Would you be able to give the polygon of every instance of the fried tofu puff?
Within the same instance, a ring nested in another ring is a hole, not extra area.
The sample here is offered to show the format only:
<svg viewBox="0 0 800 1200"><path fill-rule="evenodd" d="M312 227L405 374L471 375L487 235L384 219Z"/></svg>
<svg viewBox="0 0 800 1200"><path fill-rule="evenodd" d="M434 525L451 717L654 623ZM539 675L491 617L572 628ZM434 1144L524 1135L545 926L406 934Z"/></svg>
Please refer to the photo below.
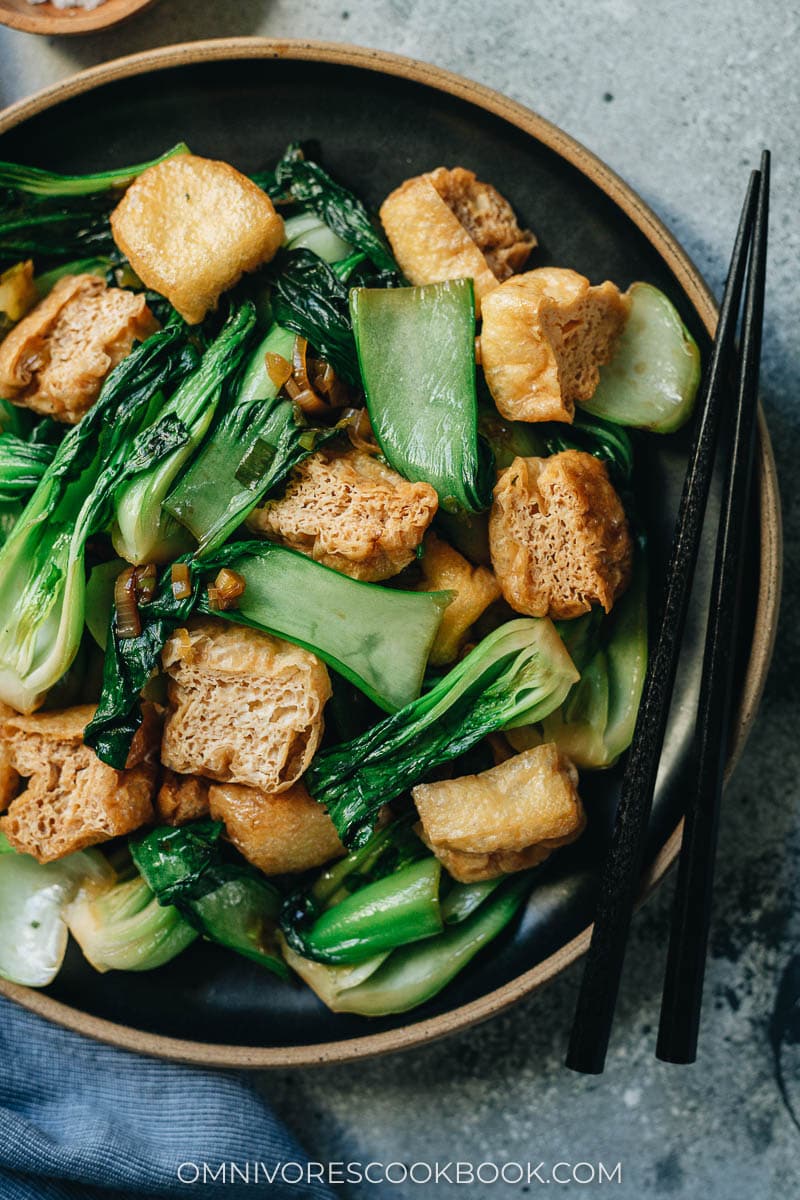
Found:
<svg viewBox="0 0 800 1200"><path fill-rule="evenodd" d="M17 852L31 855L42 863L54 861L83 848L131 833L152 820L160 724L152 705L143 705L143 723L134 737L125 770L117 770L102 762L83 741L83 730L94 714L94 705L28 715L6 717L0 728L5 773L12 769L25 783L24 789L9 803L7 812L0 820L0 829Z"/></svg>
<svg viewBox="0 0 800 1200"><path fill-rule="evenodd" d="M531 232L520 228L510 205L494 187L477 179L474 173L460 167L449 169L440 167L433 171L407 180L387 197L380 210L380 217L398 264L411 283L417 285L467 277L474 281L476 310L479 314L484 296L525 263L537 240Z"/></svg>
<svg viewBox="0 0 800 1200"><path fill-rule="evenodd" d="M565 619L577 617L598 603L608 612L630 582L633 553L632 540L622 503L610 482L605 465L593 456L574 449L545 458L518 458L498 476L489 522L490 551L495 574L507 602L518 612L529 616Z"/></svg>
<svg viewBox="0 0 800 1200"><path fill-rule="evenodd" d="M165 770L155 800L155 810L159 821L172 826L178 826L209 816L208 780L194 775L181 775L169 770Z"/></svg>
<svg viewBox="0 0 800 1200"><path fill-rule="evenodd" d="M295 468L283 496L254 511L246 520L250 529L310 557L357 580L379 582L397 574L411 562L438 508L436 489L424 482L411 483L368 453L354 449L343 451L325 449L313 454Z"/></svg>
<svg viewBox="0 0 800 1200"><path fill-rule="evenodd" d="M184 153L150 166L131 184L110 217L114 240L145 284L165 296L189 324L198 324L216 305L221 294L231 288L240 278L273 258L283 240L283 222L268 197L254 182L226 163Z"/></svg>
<svg viewBox="0 0 800 1200"><path fill-rule="evenodd" d="M482 365L486 381L499 412L507 419L532 422L547 421L573 422L576 402L590 400L599 382L599 367L610 360L629 313L631 301L609 280L596 287L576 271L548 267L530 271L507 280L485 297L480 344Z"/></svg>
<svg viewBox="0 0 800 1200"><path fill-rule="evenodd" d="M424 553L418 562L423 576L416 589L423 591L450 591L454 596L443 613L441 623L428 660L433 665L443 665L454 662L458 656L470 628L490 605L500 598L501 590L492 572L485 567L472 565L466 558L430 531L424 541Z"/></svg>
<svg viewBox="0 0 800 1200"><path fill-rule="evenodd" d="M197 619L167 639L161 659L168 678L169 708L165 722L161 752L162 763L171 771L228 783L240 783L275 794L289 789L307 769L323 735L323 708L331 693L330 677L323 663L312 653L276 637L219 619Z"/></svg>
<svg viewBox="0 0 800 1200"><path fill-rule="evenodd" d="M279 794L271 794L255 788L236 785L212 785L208 793L212 819L224 821L227 835L243 856L256 867L268 875L301 872L317 867L344 854L345 850L324 807L312 798L301 781Z"/></svg>
<svg viewBox="0 0 800 1200"><path fill-rule="evenodd" d="M108 287L103 279L90 274L65 276L56 283L49 295L24 316L0 344L0 395L18 405L69 424L77 423L95 401L108 374L131 350L135 341L143 341L159 328L143 296L123 289Z"/></svg>
<svg viewBox="0 0 800 1200"><path fill-rule="evenodd" d="M587 821L577 789L578 776L574 766L550 743L525 751L479 774L418 785L411 790L421 820L421 836L454 878L461 882L473 882L538 865L555 849L579 838Z"/></svg>

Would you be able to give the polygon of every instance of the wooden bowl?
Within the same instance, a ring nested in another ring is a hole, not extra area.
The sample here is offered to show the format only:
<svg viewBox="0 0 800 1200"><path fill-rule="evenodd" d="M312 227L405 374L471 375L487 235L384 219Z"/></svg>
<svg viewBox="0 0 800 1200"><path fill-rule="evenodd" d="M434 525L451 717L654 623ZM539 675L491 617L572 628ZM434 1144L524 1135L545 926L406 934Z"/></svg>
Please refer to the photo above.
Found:
<svg viewBox="0 0 800 1200"><path fill-rule="evenodd" d="M94 10L80 8L58 9L50 1L34 5L25 0L0 0L0 23L21 31L43 35L75 35L97 32L119 24L150 7L156 0L107 0Z"/></svg>
<svg viewBox="0 0 800 1200"><path fill-rule="evenodd" d="M343 183L355 187L373 210L403 178L443 163L469 166L497 186L541 239L536 263L571 264L595 280L648 279L670 295L706 355L718 316L714 299L682 248L644 202L597 157L539 116L493 91L427 64L363 48L302 41L228 39L155 50L99 66L17 104L0 115L0 159L81 172L148 159L183 138L197 154L226 158L245 171L257 171L278 157L289 140L319 138L324 162ZM0 982L0 993L69 1028L132 1050L189 1062L230 1067L285 1067L345 1061L421 1044L490 1017L547 982L582 954L589 943L594 882L613 818L620 770L584 776L590 827L586 836L545 865L525 914L436 998L410 1014L373 1020L328 1012L308 989L287 986L245 959L200 943L154 973L97 975L73 946L55 983L42 992ZM729 770L746 741L764 684L776 628L781 569L780 509L769 433L761 413L747 575L749 588L737 661L737 712L731 725ZM657 885L675 859L680 845L680 797L691 763L691 714L697 699L714 538L703 542L653 811L641 897ZM667 555L686 464L689 429L673 436L641 439L641 500L650 542L650 565L656 587ZM722 465L718 462L711 505L720 500Z"/></svg>

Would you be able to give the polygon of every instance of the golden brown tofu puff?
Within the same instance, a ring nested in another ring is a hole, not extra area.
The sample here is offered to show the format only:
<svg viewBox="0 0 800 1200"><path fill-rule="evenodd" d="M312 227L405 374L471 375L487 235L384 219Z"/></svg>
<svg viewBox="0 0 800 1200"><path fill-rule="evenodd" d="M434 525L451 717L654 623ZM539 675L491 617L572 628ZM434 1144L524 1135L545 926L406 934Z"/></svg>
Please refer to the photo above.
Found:
<svg viewBox="0 0 800 1200"><path fill-rule="evenodd" d="M175 632L166 643L161 657L168 676L169 708L165 723L161 751L163 766L181 774L196 774L216 781L245 784L273 793L285 791L297 781L309 765L323 735L323 709L332 692L327 669L314 654L278 638L220 619L200 619Z"/></svg>
<svg viewBox="0 0 800 1200"><path fill-rule="evenodd" d="M77 423L95 401L109 372L130 353L135 341L143 341L159 328L158 323L146 304L144 295L106 286L105 281L91 274L65 276L57 282L48 296L23 318L0 344L0 395L16 404L67 423Z"/></svg>
<svg viewBox="0 0 800 1200"><path fill-rule="evenodd" d="M429 657L430 664L441 665L453 662L458 656L470 628L486 609L501 597L501 590L492 572L485 567L475 567L463 556L430 531L424 541L424 553L419 561L422 579L415 589L423 591L452 591L453 597L443 614L441 623Z"/></svg>
<svg viewBox="0 0 800 1200"><path fill-rule="evenodd" d="M113 238L143 282L166 297L189 324L198 324L216 305L221 294L233 286L244 275L272 259L283 240L283 223L268 196L249 179L227 163L186 154L173 157L148 168L132 183L111 216Z"/></svg>
<svg viewBox="0 0 800 1200"><path fill-rule="evenodd" d="M209 794L212 819L224 821L228 836L243 856L267 875L300 872L319 866L346 853L332 822L323 806L310 797L301 781L278 795L239 785L211 785Z"/></svg>
<svg viewBox="0 0 800 1200"><path fill-rule="evenodd" d="M436 489L424 482L411 483L366 452L353 449L345 451L322 450L312 455L294 469L283 497L253 511L246 523L254 531L306 555L357 580L377 582L397 574L411 562L438 508Z"/></svg>
<svg viewBox="0 0 800 1200"><path fill-rule="evenodd" d="M414 786L412 792L420 817L423 838L455 879L468 883L538 864L556 848L574 841L585 828L586 818L577 789L578 774L572 765L552 742L523 752L480 774Z"/></svg>
<svg viewBox="0 0 800 1200"><path fill-rule="evenodd" d="M457 167L451 170L441 167L429 173L407 180L387 197L380 210L380 217L398 264L410 282L417 285L467 277L474 281L476 312L480 315L482 299L500 282L524 264L537 241L530 231L520 229L510 205L491 185L478 181L473 172Z"/></svg>
<svg viewBox="0 0 800 1200"><path fill-rule="evenodd" d="M134 831L154 818L152 802L157 770L156 759L161 724L151 704L143 706L144 719L132 745L126 770L117 770L100 761L91 749L83 744L83 730L95 712L91 705L6 719L1 735L13 768L27 781L24 790L12 801L5 816L0 819L0 830L18 852L29 854L42 863L57 860L73 852Z"/></svg>
<svg viewBox="0 0 800 1200"><path fill-rule="evenodd" d="M574 449L545 458L518 458L498 476L489 522L490 551L496 577L507 603L518 612L530 616L563 619L578 617L597 602L608 612L630 582L633 553L632 540L622 503L610 482L605 465L591 455Z"/></svg>
<svg viewBox="0 0 800 1200"><path fill-rule="evenodd" d="M155 800L155 808L157 819L166 824L177 826L209 816L208 780L192 775L181 775L169 770L165 770Z"/></svg>
<svg viewBox="0 0 800 1200"><path fill-rule="evenodd" d="M587 279L571 269L543 268L511 278L487 295L483 307L483 322L480 340L482 366L488 386L499 412L508 419L534 422L554 420L572 422L576 402L590 400L599 382L599 367L609 361L629 314L630 300L609 280L593 288Z"/></svg>

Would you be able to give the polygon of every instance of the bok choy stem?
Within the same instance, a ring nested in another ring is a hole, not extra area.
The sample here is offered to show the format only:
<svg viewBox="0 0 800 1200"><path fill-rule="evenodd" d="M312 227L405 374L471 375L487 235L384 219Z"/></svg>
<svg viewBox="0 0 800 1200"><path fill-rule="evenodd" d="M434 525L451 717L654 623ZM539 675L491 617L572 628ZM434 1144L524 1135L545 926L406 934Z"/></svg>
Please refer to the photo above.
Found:
<svg viewBox="0 0 800 1200"><path fill-rule="evenodd" d="M137 348L111 372L94 407L64 437L32 496L0 551L0 609L5 617L0 633L0 698L20 711L32 712L73 661L83 632L85 583L84 552L87 539L109 524L114 493L129 470L137 469L145 457L153 460L170 451L186 436L182 427L173 423L154 426L143 440L138 440L143 425L152 419L152 401L163 389L179 383L197 359L185 342L182 327L172 326L158 332Z"/></svg>

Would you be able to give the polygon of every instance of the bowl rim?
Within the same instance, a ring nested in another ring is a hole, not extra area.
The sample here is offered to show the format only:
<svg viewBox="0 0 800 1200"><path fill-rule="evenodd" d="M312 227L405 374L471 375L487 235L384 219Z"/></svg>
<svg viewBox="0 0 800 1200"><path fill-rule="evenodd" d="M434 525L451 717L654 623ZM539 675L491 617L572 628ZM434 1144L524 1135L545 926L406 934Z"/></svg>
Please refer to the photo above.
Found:
<svg viewBox="0 0 800 1200"><path fill-rule="evenodd" d="M109 83L155 70L235 59L290 59L348 66L412 80L475 105L509 122L561 156L597 185L634 222L667 264L711 337L717 324L717 306L707 283L672 234L638 194L593 153L549 121L503 94L449 70L409 57L350 44L312 40L238 37L177 44L126 56L89 69L23 99L0 113L0 135L63 101ZM206 1043L154 1034L91 1016L32 989L0 980L0 994L71 1030L134 1052L197 1065L261 1069L311 1066L352 1061L410 1048L467 1028L500 1013L559 974L587 950L592 926L587 927L553 954L509 982L456 1009L391 1030L338 1041L298 1046L246 1046ZM782 575L782 534L780 500L773 452L763 410L759 408L758 476L760 525L759 580L752 643L740 702L733 728L726 774L729 778L742 752L759 705L775 641ZM643 875L639 903L644 901L662 879L679 854L683 822L679 822Z"/></svg>
<svg viewBox="0 0 800 1200"><path fill-rule="evenodd" d="M17 31L49 36L77 35L102 31L122 23L153 4L156 0L119 0L109 5L111 12L103 5L93 10L76 9L54 10L49 3L43 11L31 5L30 12L6 7L0 1L0 23Z"/></svg>

